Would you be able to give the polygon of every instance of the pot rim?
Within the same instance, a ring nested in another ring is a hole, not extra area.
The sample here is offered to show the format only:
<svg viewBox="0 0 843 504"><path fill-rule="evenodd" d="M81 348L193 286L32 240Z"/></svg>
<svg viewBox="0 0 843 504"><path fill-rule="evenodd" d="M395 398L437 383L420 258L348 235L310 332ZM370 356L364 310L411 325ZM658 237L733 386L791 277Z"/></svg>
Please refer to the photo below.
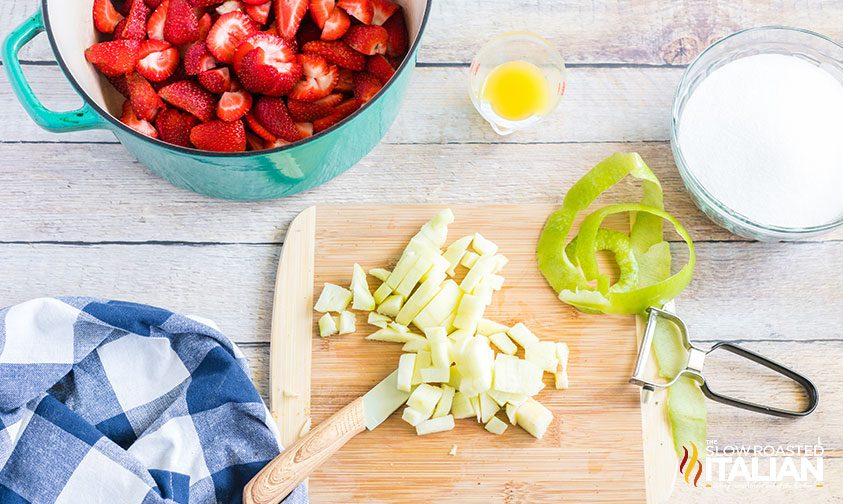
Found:
<svg viewBox="0 0 843 504"><path fill-rule="evenodd" d="M390 79L378 92L375 96L353 113L336 124L324 130L304 139L271 149L265 149L258 151L230 152L222 152L208 151L171 144L142 134L124 124L93 100L88 95L79 84L64 61L52 33L49 11L47 5L49 0L41 0L41 10L48 40L56 60L64 75L85 103L91 107L113 126L144 141L155 144L166 149L176 151L184 154L205 156L216 158L236 158L256 156L290 150L316 140L331 133L348 124L351 120L365 111L374 102L381 98L388 88L397 82L395 78ZM416 38L410 46L404 59L395 72L395 76L405 71L411 60L410 56L416 52L427 25L433 0L425 0L425 7Z"/></svg>

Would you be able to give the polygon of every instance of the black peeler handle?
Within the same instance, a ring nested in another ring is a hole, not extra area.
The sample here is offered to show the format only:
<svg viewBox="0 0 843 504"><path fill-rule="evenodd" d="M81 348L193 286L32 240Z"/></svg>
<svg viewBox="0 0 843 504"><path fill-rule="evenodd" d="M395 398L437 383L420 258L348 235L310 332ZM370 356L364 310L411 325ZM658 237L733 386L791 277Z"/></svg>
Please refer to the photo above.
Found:
<svg viewBox="0 0 843 504"><path fill-rule="evenodd" d="M781 417L803 417L814 411L818 404L819 396L817 388L809 379L793 370L784 366L761 355L731 343L725 342L718 342L706 353L709 354L715 350L721 348L739 356L743 357L762 365L798 383L806 393L808 400L808 406L802 411L787 410L761 405L719 394L711 390L705 382L701 384L701 389L707 398L721 403L755 412Z"/></svg>

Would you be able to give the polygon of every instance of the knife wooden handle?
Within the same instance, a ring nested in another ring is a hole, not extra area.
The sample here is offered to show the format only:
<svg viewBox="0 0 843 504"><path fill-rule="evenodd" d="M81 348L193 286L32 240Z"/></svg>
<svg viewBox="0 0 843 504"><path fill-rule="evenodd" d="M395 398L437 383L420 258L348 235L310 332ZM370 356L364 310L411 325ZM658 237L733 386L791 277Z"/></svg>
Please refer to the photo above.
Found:
<svg viewBox="0 0 843 504"><path fill-rule="evenodd" d="M294 490L296 486L304 480L352 438L366 429L363 398L360 397L340 410L285 450L262 469L244 488L243 504L276 504Z"/></svg>

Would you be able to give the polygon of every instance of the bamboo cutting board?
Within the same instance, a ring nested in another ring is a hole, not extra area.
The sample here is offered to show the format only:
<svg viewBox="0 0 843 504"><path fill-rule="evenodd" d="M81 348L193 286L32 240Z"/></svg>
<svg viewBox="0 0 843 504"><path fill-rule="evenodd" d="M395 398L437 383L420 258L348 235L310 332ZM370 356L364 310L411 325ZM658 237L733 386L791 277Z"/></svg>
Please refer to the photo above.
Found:
<svg viewBox="0 0 843 504"><path fill-rule="evenodd" d="M502 273L507 282L486 313L486 317L510 325L522 320L542 339L568 342L570 390L555 391L549 374L537 399L553 411L555 419L541 441L512 425L503 436L493 436L472 420L458 420L456 430L422 437L400 419L400 410L375 430L357 436L308 480L313 503L390 502L530 503L549 502L663 502L669 494L675 472L675 458L660 401L642 408L637 388L628 384L636 355L636 320L631 316L585 315L559 302L536 268L534 254L538 234L552 208L544 205L451 206L457 219L449 228L449 241L477 231L497 243L510 261ZM329 206L308 208L291 224L283 248L276 282L271 341L271 410L278 423L284 445L289 446L310 423L315 425L370 389L396 367L401 345L363 340L374 328L366 324L363 313L358 313L356 334L319 338L312 306L325 281L348 286L354 261L366 268L393 266L408 239L443 206ZM370 277L372 291L378 282ZM456 456L448 453L456 445Z"/></svg>

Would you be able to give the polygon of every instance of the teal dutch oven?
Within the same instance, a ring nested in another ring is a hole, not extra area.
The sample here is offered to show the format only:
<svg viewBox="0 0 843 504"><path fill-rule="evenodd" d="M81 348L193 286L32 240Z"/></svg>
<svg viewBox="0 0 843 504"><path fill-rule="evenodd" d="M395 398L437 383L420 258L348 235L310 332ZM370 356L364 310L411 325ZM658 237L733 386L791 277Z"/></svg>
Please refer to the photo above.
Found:
<svg viewBox="0 0 843 504"><path fill-rule="evenodd" d="M33 120L44 129L55 132L65 132L92 129L108 129L145 166L174 185L217 198L253 200L283 197L303 191L331 180L354 165L382 139L398 112L416 62L420 39L425 29L432 0L399 0L406 14L410 41L410 52L387 85L369 102L342 122L309 138L270 150L240 153L214 153L176 146L145 136L122 124L110 111L119 111L123 99L84 57L84 49L98 41L91 14L93 0L42 0L40 10L13 31L3 44L3 62L14 92ZM65 76L84 101L82 107L74 111L60 112L49 110L35 96L22 71L18 57L19 50L41 31L46 31L55 57Z"/></svg>

